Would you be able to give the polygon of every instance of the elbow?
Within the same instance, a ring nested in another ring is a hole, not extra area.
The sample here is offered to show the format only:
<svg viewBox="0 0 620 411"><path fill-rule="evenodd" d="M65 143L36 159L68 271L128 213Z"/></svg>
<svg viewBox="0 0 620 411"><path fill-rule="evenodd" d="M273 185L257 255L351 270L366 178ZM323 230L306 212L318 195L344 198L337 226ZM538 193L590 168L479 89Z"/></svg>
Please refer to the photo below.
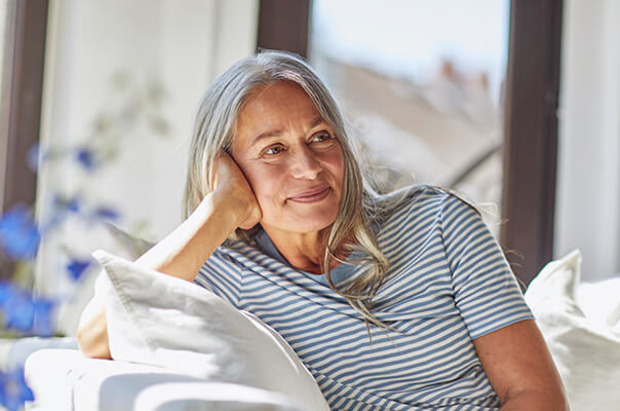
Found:
<svg viewBox="0 0 620 411"><path fill-rule="evenodd" d="M528 409L526 410L555 411L569 411L570 407L564 391L560 386L556 389L545 390L535 389L524 390L512 395L507 396L506 401L502 403L501 411L519 410Z"/></svg>
<svg viewBox="0 0 620 411"><path fill-rule="evenodd" d="M564 386L560 387L559 391L556 397L557 407L558 410L566 411L570 411L570 407L568 399L565 391L563 387Z"/></svg>
<svg viewBox="0 0 620 411"><path fill-rule="evenodd" d="M544 408L546 410L570 411L570 407L566 396L564 392L560 390L553 395L549 395L545 398L544 403L545 403Z"/></svg>
<svg viewBox="0 0 620 411"><path fill-rule="evenodd" d="M97 336L93 334L92 330L87 330L82 327L77 330L76 337L78 344L78 346L83 355L90 358L105 359L111 359L111 355L106 334L104 339L100 335L98 339Z"/></svg>
<svg viewBox="0 0 620 411"><path fill-rule="evenodd" d="M90 358L107 359L111 359L111 353L109 347L109 343L107 329L107 323L105 319L105 314L102 310L98 315L86 322L80 324L76 332L76 337L79 348L83 355Z"/></svg>
<svg viewBox="0 0 620 411"><path fill-rule="evenodd" d="M87 338L88 333L81 324L76 333L76 338L80 352L87 357L93 357L92 352L92 347Z"/></svg>

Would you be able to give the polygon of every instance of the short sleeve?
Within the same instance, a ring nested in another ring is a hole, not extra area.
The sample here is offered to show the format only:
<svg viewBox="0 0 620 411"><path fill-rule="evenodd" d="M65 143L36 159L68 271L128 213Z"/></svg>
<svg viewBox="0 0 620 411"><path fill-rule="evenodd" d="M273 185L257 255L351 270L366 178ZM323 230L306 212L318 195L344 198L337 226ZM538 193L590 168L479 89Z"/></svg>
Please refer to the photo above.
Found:
<svg viewBox="0 0 620 411"><path fill-rule="evenodd" d="M456 305L468 328L470 336L474 339L519 321L534 318L524 300L523 295L499 245L477 211L473 207L454 195L446 194L442 207L441 219L443 242L451 272Z"/></svg>
<svg viewBox="0 0 620 411"><path fill-rule="evenodd" d="M202 266L193 282L199 285L210 290L222 298L226 299L236 307L239 307L242 276L241 275L241 269L232 257L223 252L218 248Z"/></svg>

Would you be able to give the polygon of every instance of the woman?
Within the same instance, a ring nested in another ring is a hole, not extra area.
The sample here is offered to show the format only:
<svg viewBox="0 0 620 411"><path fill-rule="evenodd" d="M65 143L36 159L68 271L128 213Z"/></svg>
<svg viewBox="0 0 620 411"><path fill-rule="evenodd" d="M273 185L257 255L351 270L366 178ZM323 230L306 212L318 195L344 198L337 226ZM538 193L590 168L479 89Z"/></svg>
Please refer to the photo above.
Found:
<svg viewBox="0 0 620 411"><path fill-rule="evenodd" d="M453 195L432 187L414 187L378 197L364 181L339 109L328 90L308 65L297 57L279 52L265 52L238 62L214 82L205 95L197 117L189 165L185 200L187 220L137 261L159 271L206 286L241 309L253 312L285 337L316 378L332 409L399 409L488 410L566 410L561 382L548 352L499 247L473 208ZM109 357L104 309L99 310L98 314L83 323L78 332L80 347L87 356Z"/></svg>

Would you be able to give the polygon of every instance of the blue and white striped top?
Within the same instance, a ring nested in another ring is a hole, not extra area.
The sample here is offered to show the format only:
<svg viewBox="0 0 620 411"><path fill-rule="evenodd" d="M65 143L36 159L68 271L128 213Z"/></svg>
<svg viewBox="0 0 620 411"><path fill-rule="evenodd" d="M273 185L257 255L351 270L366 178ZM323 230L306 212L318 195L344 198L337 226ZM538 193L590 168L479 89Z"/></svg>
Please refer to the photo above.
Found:
<svg viewBox="0 0 620 411"><path fill-rule="evenodd" d="M261 250L244 243L235 243L219 248L202 267L196 281L229 301L238 308L252 312L282 335L294 349L316 379L331 408L337 410L496 410L501 406L475 352L472 340L513 323L532 317L514 277L497 243L477 212L457 197L433 187L421 186L411 189L405 200L377 230L378 244L392 264L384 283L374 298L373 314L396 331L370 326L371 342L368 337L365 320L343 298L315 277L292 267L268 249ZM341 264L348 276L363 275L363 268L347 269Z"/></svg>

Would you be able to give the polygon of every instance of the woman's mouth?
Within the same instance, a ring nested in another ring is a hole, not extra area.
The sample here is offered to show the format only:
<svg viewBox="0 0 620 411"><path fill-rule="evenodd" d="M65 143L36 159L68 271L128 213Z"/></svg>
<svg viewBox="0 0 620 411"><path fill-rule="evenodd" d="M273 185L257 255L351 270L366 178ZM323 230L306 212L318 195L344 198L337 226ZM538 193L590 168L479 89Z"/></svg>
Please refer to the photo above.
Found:
<svg viewBox="0 0 620 411"><path fill-rule="evenodd" d="M288 198L289 201L300 203L313 203L321 201L329 195L331 191L331 187L326 186L314 189L302 192L298 194Z"/></svg>

